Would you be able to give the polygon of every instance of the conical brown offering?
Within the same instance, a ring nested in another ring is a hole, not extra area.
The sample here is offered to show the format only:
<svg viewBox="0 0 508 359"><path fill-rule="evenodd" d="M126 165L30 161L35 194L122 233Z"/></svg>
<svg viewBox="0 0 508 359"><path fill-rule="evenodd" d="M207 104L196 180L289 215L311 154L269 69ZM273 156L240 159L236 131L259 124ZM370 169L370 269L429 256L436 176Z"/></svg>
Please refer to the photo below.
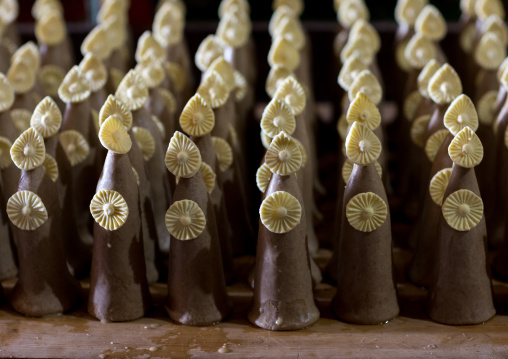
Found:
<svg viewBox="0 0 508 359"><path fill-rule="evenodd" d="M40 17L36 20L35 33L39 44L41 55L41 62L43 66L48 65L52 65L57 66L65 71L69 71L74 62L73 54L70 45L70 39L67 34L63 13L55 10L49 10L42 13Z"/></svg>
<svg viewBox="0 0 508 359"><path fill-rule="evenodd" d="M218 231L224 272L226 283L230 283L235 276L232 251L232 244L233 236L227 213L223 192L222 182L220 177L221 173L219 169L220 164L215 151L210 133L215 125L215 120L212 108L199 95L195 95L189 101L185 107L180 118L180 125L185 132L190 135L192 140L196 145L200 151L202 158L201 172L209 191L214 207L217 220L219 224Z"/></svg>
<svg viewBox="0 0 508 359"><path fill-rule="evenodd" d="M309 251L306 242L306 222L302 196L295 174L302 164L301 150L295 140L281 132L274 138L266 156L266 163L273 174L260 209L260 217L253 301L247 317L250 322L262 328L270 330L299 330L314 324L319 318L319 313L313 298Z"/></svg>
<svg viewBox="0 0 508 359"><path fill-rule="evenodd" d="M141 77L135 70L131 70L123 79L118 88L115 96L132 112L133 120L133 133L139 146L144 154L148 174L151 184L151 195L154 207L155 222L159 244L159 248L164 252L168 252L169 240L169 235L165 227L164 214L168 207L170 202L171 194L169 188L169 181L167 172L164 168L164 153L160 130L157 125L153 120L151 115L144 107L148 97L148 89Z"/></svg>
<svg viewBox="0 0 508 359"><path fill-rule="evenodd" d="M474 171L474 167L480 163L483 157L483 148L478 136L468 127L464 127L455 137L449 147L448 152L454 163L450 180L444 194L444 200L440 219L438 237L439 247L435 281L431 287L428 296L427 311L432 319L438 322L450 325L456 325L479 324L491 318L495 313L493 302L491 282L487 272L486 256L487 242L487 234L484 213L484 209Z"/></svg>
<svg viewBox="0 0 508 359"><path fill-rule="evenodd" d="M392 270L392 242L390 217L385 190L374 163L381 153L381 144L375 135L367 128L357 123L354 123L346 140L346 154L355 164L345 189L343 203L341 233L339 243L338 257L337 293L332 301L332 311L344 321L360 324L377 324L391 319L399 313L396 290Z"/></svg>
<svg viewBox="0 0 508 359"><path fill-rule="evenodd" d="M98 176L99 164L95 163L96 155L96 147L98 140L92 117L89 99L91 91L89 82L78 67L74 66L67 74L59 88L58 92L60 97L66 104L66 108L59 136L60 143L71 165L70 172L61 176L69 176L69 180L72 184L71 199L64 204L63 211L74 210L74 216L81 242L91 246L93 240L90 231L90 220L88 208L90 201L95 192L95 180Z"/></svg>
<svg viewBox="0 0 508 359"><path fill-rule="evenodd" d="M22 174L17 192L9 198L7 205L7 213L13 225L15 238L17 242L19 266L19 278L11 294L11 304L15 310L29 316L40 316L61 313L70 309L78 300L80 289L79 283L71 276L67 268L64 254L62 250L61 213L56 185L46 173L42 165L45 157L45 148L42 136L35 129L30 128L19 137L11 148L11 156L16 166L22 169Z"/></svg>
<svg viewBox="0 0 508 359"><path fill-rule="evenodd" d="M155 228L154 212L152 200L150 196L151 191L143 154L134 137L132 130L132 115L125 105L119 101L116 97L110 95L101 110L99 116L99 121L101 125L111 116L118 118L127 129L132 143L132 147L128 154L134 171L137 176L140 202L141 224L144 247L145 262L148 282L150 284L156 282L159 277L155 262L157 243L157 232Z"/></svg>
<svg viewBox="0 0 508 359"><path fill-rule="evenodd" d="M199 150L191 140L181 133L177 131L170 142L166 156L166 165L169 171L180 178L174 194L174 201L166 214L166 221L167 229L171 235L171 241L169 253L168 294L166 310L173 321L186 325L202 326L218 323L230 312L230 304L226 290L214 207L201 173L200 169L202 161Z"/></svg>
<svg viewBox="0 0 508 359"><path fill-rule="evenodd" d="M438 228L444 191L448 183L452 162L448 153L448 148L454 136L467 126L475 131L478 127L478 116L470 98L465 95L461 95L454 100L445 113L443 123L447 130L440 130L428 140L426 145L427 153L436 151L430 173L430 177L427 181L428 185L426 193L422 216L422 233L416 245L409 273L410 278L416 285L428 287L433 283L433 277L439 245Z"/></svg>
<svg viewBox="0 0 508 359"><path fill-rule="evenodd" d="M62 208L69 208L69 201L72 201L72 191L73 185L70 179L71 164L66 156L58 135L62 121L62 116L58 107L52 98L48 96L41 101L37 106L32 116L30 123L31 127L35 128L44 138L46 153L45 167L47 172L56 184L59 198ZM88 276L90 267L91 257L91 251L81 240L75 222L75 212L70 211L62 211L62 228L63 240L62 244L71 274L78 278L82 278ZM47 164L53 164L53 167L48 167Z"/></svg>
<svg viewBox="0 0 508 359"><path fill-rule="evenodd" d="M97 319L111 321L124 321L133 320L144 316L149 306L150 296L148 289L144 257L138 185L128 156L132 143L125 127L121 121L112 115L103 124L99 135L101 142L108 150L102 174L97 186L97 191L90 204L90 211L95 221L92 266L90 281L90 293L88 303L88 312Z"/></svg>

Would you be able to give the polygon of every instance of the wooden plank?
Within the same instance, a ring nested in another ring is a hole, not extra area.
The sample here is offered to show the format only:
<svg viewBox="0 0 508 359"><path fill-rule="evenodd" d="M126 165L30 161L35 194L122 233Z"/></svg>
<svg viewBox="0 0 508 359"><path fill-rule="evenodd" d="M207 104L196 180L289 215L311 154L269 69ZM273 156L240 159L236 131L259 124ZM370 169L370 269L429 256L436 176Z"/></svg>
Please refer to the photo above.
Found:
<svg viewBox="0 0 508 359"><path fill-rule="evenodd" d="M4 306L0 312L0 357L68 357L72 358L93 357L111 358L134 357L207 358L225 357L246 358L322 358L344 356L355 358L377 357L384 358L430 357L441 358L505 358L508 351L508 317L505 309L501 309L501 313L483 325L456 327L442 325L431 322L424 312L425 291L406 282L403 272L409 260L409 253L395 248L401 315L388 323L370 326L361 326L338 322L329 311L329 303L336 289L325 283L318 285L315 295L322 316L317 324L304 330L293 332L270 332L252 326L245 318L253 294L245 282L245 277L253 263L253 257L240 257L236 262L240 279L227 289L234 303L234 312L225 322L211 327L187 327L175 324L164 314L163 305L167 287L163 283L150 286L155 305L146 318L126 323L102 323L94 319L86 313L86 306L84 302L76 310L64 315L40 319L24 317L16 313L8 306ZM508 296L508 284L495 282L496 303L505 303ZM331 255L329 251L321 250L317 259L321 267ZM2 283L8 293L14 284L12 280ZM84 299L89 285L84 282Z"/></svg>

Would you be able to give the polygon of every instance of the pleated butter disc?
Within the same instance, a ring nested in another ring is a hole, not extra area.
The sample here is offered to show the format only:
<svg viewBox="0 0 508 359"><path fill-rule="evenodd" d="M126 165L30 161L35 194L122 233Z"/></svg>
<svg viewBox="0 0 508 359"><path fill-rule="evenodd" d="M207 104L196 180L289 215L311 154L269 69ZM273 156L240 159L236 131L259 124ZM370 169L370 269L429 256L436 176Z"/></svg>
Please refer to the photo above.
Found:
<svg viewBox="0 0 508 359"><path fill-rule="evenodd" d="M209 193L212 193L215 186L216 180L216 174L215 174L210 166L204 162L201 163L200 171L204 181Z"/></svg>
<svg viewBox="0 0 508 359"><path fill-rule="evenodd" d="M347 91L350 87L354 81L358 74L365 70L368 70L368 66L359 56L353 55L348 58L341 68L338 78L338 83L343 89Z"/></svg>
<svg viewBox="0 0 508 359"><path fill-rule="evenodd" d="M24 44L18 48L11 58L11 62L24 61L31 69L39 69L41 60L40 58L40 54L39 50L37 46L33 41L29 41Z"/></svg>
<svg viewBox="0 0 508 359"><path fill-rule="evenodd" d="M91 93L91 89L89 80L85 77L84 73L80 70L78 66L74 66L66 75L59 88L58 93L61 100L66 103L75 103L83 101L89 97Z"/></svg>
<svg viewBox="0 0 508 359"><path fill-rule="evenodd" d="M481 67L485 69L492 70L497 70L506 56L506 47L498 38L496 34L492 33L487 33L482 36L480 41L475 51L475 60L477 64Z"/></svg>
<svg viewBox="0 0 508 359"><path fill-rule="evenodd" d="M44 92L50 96L54 97L58 97L58 89L63 81L65 77L65 71L61 67L52 65L44 65L40 70L38 74L38 80Z"/></svg>
<svg viewBox="0 0 508 359"><path fill-rule="evenodd" d="M5 75L0 73L0 112L2 112L8 110L12 105L14 101L14 91L11 84Z"/></svg>
<svg viewBox="0 0 508 359"><path fill-rule="evenodd" d="M119 192L112 190L101 190L95 194L90 204L90 211L94 219L100 226L109 231L117 230L123 226L127 220L129 213L128 204Z"/></svg>
<svg viewBox="0 0 508 359"><path fill-rule="evenodd" d="M49 217L45 206L41 199L38 195L30 191L24 190L17 192L10 197L7 203L6 212L11 222L18 228L22 230L32 231L37 229L43 225Z"/></svg>
<svg viewBox="0 0 508 359"><path fill-rule="evenodd" d="M276 65L280 66L285 67L292 71L296 69L300 63L300 55L297 49L288 41L282 37L274 40L268 54L268 62L271 67Z"/></svg>
<svg viewBox="0 0 508 359"><path fill-rule="evenodd" d="M134 126L132 130L134 137L143 154L144 160L149 161L152 157L155 151L155 141L151 133L146 129L142 127Z"/></svg>
<svg viewBox="0 0 508 359"><path fill-rule="evenodd" d="M437 131L430 136L425 144L425 152L430 162L433 162L436 155L438 151L445 139L449 132L447 129L443 129Z"/></svg>
<svg viewBox="0 0 508 359"><path fill-rule="evenodd" d="M0 10L2 14L2 18L5 23L8 24L12 24L17 18L19 14L19 5L17 0L5 0L0 3Z"/></svg>
<svg viewBox="0 0 508 359"><path fill-rule="evenodd" d="M345 184L347 184L351 175L354 165L352 161L347 158L346 158L343 165L341 173ZM375 167L381 179L382 177L382 168L379 162L375 161Z"/></svg>
<svg viewBox="0 0 508 359"><path fill-rule="evenodd" d="M293 138L300 150L302 157L302 163L301 167L304 168L307 162L308 158L307 152L305 148L301 142L295 138Z"/></svg>
<svg viewBox="0 0 508 359"><path fill-rule="evenodd" d="M227 141L219 137L212 136L212 142L217 158L219 162L219 167L222 172L226 171L231 165L233 161L233 152L231 147Z"/></svg>
<svg viewBox="0 0 508 359"><path fill-rule="evenodd" d="M167 74L174 85L177 92L182 92L187 83L187 81L184 68L179 63L166 61L164 64Z"/></svg>
<svg viewBox="0 0 508 359"><path fill-rule="evenodd" d="M190 178L196 174L198 170L200 170L202 159L198 148L189 138L179 131L176 131L171 139L166 153L165 164L168 170L174 175L178 177Z"/></svg>
<svg viewBox="0 0 508 359"><path fill-rule="evenodd" d="M505 15L504 8L502 2L498 0L477 0L475 4L475 13L480 20L485 21L488 17L492 15L496 15L503 19L504 19Z"/></svg>
<svg viewBox="0 0 508 359"><path fill-rule="evenodd" d="M419 91L416 90L409 94L404 101L403 108L404 117L409 121L412 122L414 118L414 116L419 105L423 98Z"/></svg>
<svg viewBox="0 0 508 359"><path fill-rule="evenodd" d="M370 39L360 34L355 37L350 36L347 42L340 53L340 58L342 63L345 63L348 58L352 56L355 56L361 59L366 65L371 65L374 60L376 53L372 43Z"/></svg>
<svg viewBox="0 0 508 359"><path fill-rule="evenodd" d="M410 40L407 45L405 50L405 54L406 58L411 66L416 69L422 69L430 60L435 58L436 54L436 49L434 43L428 38L421 34L416 33Z"/></svg>
<svg viewBox="0 0 508 359"><path fill-rule="evenodd" d="M82 134L77 131L73 130L67 130L59 133L59 140L72 166L76 166L82 162L87 158L89 154L90 148L88 143Z"/></svg>
<svg viewBox="0 0 508 359"><path fill-rule="evenodd" d="M82 54L85 55L88 53L91 53L95 56L101 60L106 60L110 55L112 51L111 44L107 40L107 35L106 31L104 27L99 25L92 29L86 37L82 43L80 49Z"/></svg>
<svg viewBox="0 0 508 359"><path fill-rule="evenodd" d="M469 15L476 15L475 10L475 8L476 0L460 0L460 9L462 13Z"/></svg>
<svg viewBox="0 0 508 359"><path fill-rule="evenodd" d="M57 105L51 97L47 96L39 103L32 114L30 122L30 126L35 128L44 138L48 138L54 135L59 131L62 121L62 115Z"/></svg>
<svg viewBox="0 0 508 359"><path fill-rule="evenodd" d="M447 31L447 27L446 22L439 10L435 6L431 5L426 5L422 10L418 16L415 23L415 31L420 34L434 41L438 41L442 40L445 36Z"/></svg>
<svg viewBox="0 0 508 359"><path fill-rule="evenodd" d="M201 95L195 94L188 102L182 112L179 122L184 132L191 136L201 137L211 132L215 124L215 119L213 110L209 104L202 99Z"/></svg>
<svg viewBox="0 0 508 359"><path fill-rule="evenodd" d="M194 60L196 65L200 71L205 72L211 63L218 57L223 55L225 50L224 44L214 35L208 35L200 44L196 52Z"/></svg>
<svg viewBox="0 0 508 359"><path fill-rule="evenodd" d="M347 157L352 161L360 165L367 165L378 159L382 150L380 141L374 133L366 127L356 122L351 127L345 142L346 152Z"/></svg>
<svg viewBox="0 0 508 359"><path fill-rule="evenodd" d="M362 193L356 195L350 199L346 206L346 217L350 225L357 230L363 232L372 232L381 226L386 220L388 213L388 208L383 199L374 193L370 192Z"/></svg>
<svg viewBox="0 0 508 359"><path fill-rule="evenodd" d="M98 23L104 23L109 19L114 16L126 16L124 15L128 10L129 5L130 7L130 1L111 0L109 1L104 1L97 14L97 19L96 17Z"/></svg>
<svg viewBox="0 0 508 359"><path fill-rule="evenodd" d="M61 14L55 11L47 11L36 21L35 28L35 34L39 43L43 43L49 45L55 45L61 43L64 39L66 35L66 30L65 23L63 19Z"/></svg>
<svg viewBox="0 0 508 359"><path fill-rule="evenodd" d="M171 236L179 240L191 240L197 238L204 230L206 226L206 219L204 213L196 202L189 200L183 200L179 201L175 201L171 206L166 213L165 220L166 226Z"/></svg>
<svg viewBox="0 0 508 359"><path fill-rule="evenodd" d="M202 82L198 88L197 92L213 109L220 107L225 104L229 97L229 91L222 78L216 71L211 71L213 72L208 73L206 78Z"/></svg>
<svg viewBox="0 0 508 359"><path fill-rule="evenodd" d="M155 15L152 30L153 34L158 41L165 47L177 44L182 40L183 34L184 20L181 13L177 12L175 6L169 3L165 3L157 12Z"/></svg>
<svg viewBox="0 0 508 359"><path fill-rule="evenodd" d="M273 173L285 176L289 175L298 171L302 165L302 154L300 148L293 138L287 135L283 131L280 134L274 137L265 155L265 162Z"/></svg>
<svg viewBox="0 0 508 359"><path fill-rule="evenodd" d="M297 115L301 114L304 110L306 105L306 95L305 91L299 82L293 77L288 77L277 89L274 95L274 97L282 100L286 102L291 108L294 114Z"/></svg>
<svg viewBox="0 0 508 359"><path fill-rule="evenodd" d="M262 144L265 149L269 149L270 145L272 141L272 138L267 135L262 129L260 135Z"/></svg>
<svg viewBox="0 0 508 359"><path fill-rule="evenodd" d="M423 148L425 143L424 142L424 136L427 128L430 121L430 115L422 115L413 121L410 131L410 137L413 143L418 147Z"/></svg>
<svg viewBox="0 0 508 359"><path fill-rule="evenodd" d="M45 158L43 164L44 169L46 173L51 179L55 183L58 178L59 172L56 160L50 155L46 153Z"/></svg>
<svg viewBox="0 0 508 359"><path fill-rule="evenodd" d="M234 72L235 86L233 90L234 92L235 101L238 103L244 100L248 90L248 87L247 80L243 74L239 71L235 70Z"/></svg>
<svg viewBox="0 0 508 359"><path fill-rule="evenodd" d="M467 127L471 128L474 131L476 131L478 127L478 116L474 105L471 99L466 95L462 94L454 100L448 108L444 116L444 124L447 129L454 135L455 135L464 128Z"/></svg>
<svg viewBox="0 0 508 359"><path fill-rule="evenodd" d="M376 106L381 102L383 94L382 89L376 77L368 70L364 70L357 76L348 91L348 96L350 101L353 101L356 97L359 92L364 93Z"/></svg>
<svg viewBox="0 0 508 359"><path fill-rule="evenodd" d="M357 20L361 19L369 21L369 12L366 6L363 1L345 0L346 1L341 1L337 15L338 20L341 25L346 28L350 28Z"/></svg>
<svg viewBox="0 0 508 359"><path fill-rule="evenodd" d="M30 128L23 132L15 141L10 150L12 160L16 166L22 170L32 170L42 165L44 161L45 151L45 146L43 137L34 128Z"/></svg>
<svg viewBox="0 0 508 359"><path fill-rule="evenodd" d="M443 104L450 103L462 93L462 84L460 78L454 68L448 64L444 64L433 75L428 84L428 93L433 101L438 104Z"/></svg>
<svg viewBox="0 0 508 359"><path fill-rule="evenodd" d="M84 58L79 65L80 70L89 81L90 85L91 91L95 92L99 90L104 87L108 78L108 73L106 68L103 62L98 58L93 55L93 53L87 53Z"/></svg>
<svg viewBox="0 0 508 359"><path fill-rule="evenodd" d="M223 56L220 56L212 62L207 70L209 72L216 71L220 76L224 82L229 91L233 90L235 86L234 70L230 63L225 60Z"/></svg>
<svg viewBox="0 0 508 359"><path fill-rule="evenodd" d="M138 40L135 54L135 58L136 62L151 61L164 61L166 57L166 53L164 49L161 44L157 41L150 31L145 31Z"/></svg>
<svg viewBox="0 0 508 359"><path fill-rule="evenodd" d="M408 41L409 40L406 40L401 42L396 46L395 51L395 60L398 66L402 71L407 72L409 71L411 67L405 56L405 49L407 45Z"/></svg>
<svg viewBox="0 0 508 359"><path fill-rule="evenodd" d="M303 30L301 22L297 19L293 17L284 17L280 22L276 28L274 35L283 37L291 43L296 49L301 50L305 45L306 40L304 31Z"/></svg>
<svg viewBox="0 0 508 359"><path fill-rule="evenodd" d="M8 167L12 162L10 151L12 145L11 141L7 138L2 136L0 136L0 170L2 170Z"/></svg>
<svg viewBox="0 0 508 359"><path fill-rule="evenodd" d="M285 101L275 98L265 107L262 117L261 124L262 131L272 138L276 136L281 132L284 132L289 135L292 135L296 127L295 118L292 109Z"/></svg>
<svg viewBox="0 0 508 359"><path fill-rule="evenodd" d="M161 97L163 101L165 106L172 115L176 112L177 101L175 97L171 92L166 89L162 88L158 88L154 90L160 98Z"/></svg>
<svg viewBox="0 0 508 359"><path fill-rule="evenodd" d="M494 34L499 41L506 47L508 40L508 30L506 24L498 15L494 14L490 16L483 22L481 30L482 34L490 33Z"/></svg>
<svg viewBox="0 0 508 359"><path fill-rule="evenodd" d="M59 0L36 0L33 5L31 11L31 13L34 19L39 19L43 14L49 10L56 11L63 15L63 7Z"/></svg>
<svg viewBox="0 0 508 359"><path fill-rule="evenodd" d="M269 21L268 28L269 33L273 38L274 36L277 28L283 19L287 18L288 17L293 17L293 18L297 17L294 10L289 7L285 5L281 5L283 6L278 7L272 14Z"/></svg>
<svg viewBox="0 0 508 359"><path fill-rule="evenodd" d="M166 74L165 70L161 62L157 61L150 60L146 60L138 63L135 67L135 70L143 79L145 83L150 89L158 87L164 79Z"/></svg>
<svg viewBox="0 0 508 359"><path fill-rule="evenodd" d="M347 119L347 115L343 113L339 118L339 120L337 122L337 130L342 141L344 142L348 134L349 130L349 125Z"/></svg>
<svg viewBox="0 0 508 359"><path fill-rule="evenodd" d="M381 114L376 106L366 95L362 93L358 93L356 97L351 103L348 109L347 114L347 121L349 125L353 125L353 123L357 122L362 125L372 130L376 129L380 125L381 121Z"/></svg>
<svg viewBox="0 0 508 359"><path fill-rule="evenodd" d="M429 98L430 96L428 92L428 86L429 82L434 75L441 67L440 63L436 59L431 59L420 72L417 81L418 86L418 90L423 97Z"/></svg>
<svg viewBox="0 0 508 359"><path fill-rule="evenodd" d="M99 113L99 122L101 126L110 116L114 116L120 120L123 124L127 131L131 129L133 119L132 114L124 104L116 97L110 94L102 107Z"/></svg>
<svg viewBox="0 0 508 359"><path fill-rule="evenodd" d="M452 193L447 197L442 206L442 213L448 225L452 228L458 231L468 231L476 227L483 217L484 206L482 199L470 190L462 189Z"/></svg>
<svg viewBox="0 0 508 359"><path fill-rule="evenodd" d="M239 11L244 13L245 14L250 14L250 6L248 2L244 0L224 0L220 2L218 9L219 18L221 18L225 15L235 11Z"/></svg>
<svg viewBox="0 0 508 359"><path fill-rule="evenodd" d="M116 91L115 95L121 102L125 104L130 111L134 111L139 109L144 106L148 98L149 92L145 82L138 72L133 69L132 68L125 76L119 85Z"/></svg>
<svg viewBox="0 0 508 359"><path fill-rule="evenodd" d="M304 2L301 0L274 0L272 3L272 9L275 10L282 6L285 6L291 8L297 16L301 15L304 9Z"/></svg>
<svg viewBox="0 0 508 359"><path fill-rule="evenodd" d="M263 163L258 169L256 173L256 182L258 189L262 192L260 193L265 193L266 190L270 181L272 174L272 173L270 169L266 163Z"/></svg>
<svg viewBox="0 0 508 359"><path fill-rule="evenodd" d="M431 180L429 188L430 195L432 199L437 205L441 206L442 204L444 195L450 179L451 178L452 168L446 168L441 170L435 174Z"/></svg>
<svg viewBox="0 0 508 359"><path fill-rule="evenodd" d="M301 204L294 196L287 192L281 191L273 193L265 198L260 208L260 219L264 226L270 231L274 233L281 234L289 232L297 226L301 222L302 210Z"/></svg>
<svg viewBox="0 0 508 359"><path fill-rule="evenodd" d="M249 38L251 31L251 27L250 20L245 16L235 16L235 14L227 14L222 17L217 27L216 36L228 46L235 48L240 48L244 46L247 42Z"/></svg>
<svg viewBox="0 0 508 359"><path fill-rule="evenodd" d="M395 18L398 24L405 24L409 26L414 26L414 25L419 14L428 2L427 0L398 0L395 9Z"/></svg>
<svg viewBox="0 0 508 359"><path fill-rule="evenodd" d="M99 132L99 139L102 145L107 149L115 153L122 154L128 153L130 151L132 144L130 136L127 131L121 120L114 116L110 116L102 125Z"/></svg>
<svg viewBox="0 0 508 359"><path fill-rule="evenodd" d="M7 79L10 83L15 93L23 94L31 90L35 84L36 76L36 69L29 68L29 65L22 61L18 61L11 64L8 70L6 75Z"/></svg>
<svg viewBox="0 0 508 359"><path fill-rule="evenodd" d="M10 116L14 124L14 125L19 132L23 132L29 128L30 126L31 112L25 109L17 108L19 109L14 109L10 111Z"/></svg>
<svg viewBox="0 0 508 359"><path fill-rule="evenodd" d="M281 84L289 77L294 77L294 72L285 67L276 65L271 68L266 81L265 89L267 93L270 97L273 97L276 91Z"/></svg>
<svg viewBox="0 0 508 359"><path fill-rule="evenodd" d="M480 99L478 103L478 118L481 123L487 126L491 126L494 121L494 117L496 109L496 103L498 95L498 91L489 91L483 95Z"/></svg>
<svg viewBox="0 0 508 359"><path fill-rule="evenodd" d="M470 54L472 51L475 37L476 33L476 24L474 23L470 23L465 26L465 27L460 34L459 41L461 48L466 54Z"/></svg>
<svg viewBox="0 0 508 359"><path fill-rule="evenodd" d="M466 127L459 131L452 141L448 149L449 155L453 162L459 166L466 168L476 167L483 159L484 152L482 144L479 138L471 128Z"/></svg>
<svg viewBox="0 0 508 359"><path fill-rule="evenodd" d="M354 38L360 36L367 38L369 42L375 53L379 52L381 45L381 40L379 35L376 29L368 22L363 19L359 19L359 20L355 22L351 28L349 36Z"/></svg>

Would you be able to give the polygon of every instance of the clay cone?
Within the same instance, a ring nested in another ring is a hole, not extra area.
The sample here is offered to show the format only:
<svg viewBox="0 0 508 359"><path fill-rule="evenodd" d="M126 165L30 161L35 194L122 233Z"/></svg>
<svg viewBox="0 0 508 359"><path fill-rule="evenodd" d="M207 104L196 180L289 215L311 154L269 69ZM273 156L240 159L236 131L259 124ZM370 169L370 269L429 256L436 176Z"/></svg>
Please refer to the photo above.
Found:
<svg viewBox="0 0 508 359"><path fill-rule="evenodd" d="M487 272L486 258L487 244L487 234L482 202L474 170L483 158L483 147L478 137L470 128L466 127L457 134L449 147L449 154L454 162L451 177L445 192L439 226L438 239L439 247L435 281L431 287L428 296L427 310L431 318L438 322L450 325L456 325L479 324L491 318L495 313L493 302L491 282Z"/></svg>
<svg viewBox="0 0 508 359"><path fill-rule="evenodd" d="M169 171L180 178L174 196L174 201L166 214L166 224L171 237L169 256L168 289L168 296L166 304L166 310L173 321L186 325L202 326L218 323L230 312L230 303L227 295L223 271L221 252L214 207L200 169L202 161L198 148L193 142L180 132L176 132L170 142L166 156L166 165Z"/></svg>
<svg viewBox="0 0 508 359"><path fill-rule="evenodd" d="M149 306L150 296L148 289L144 257L138 185L128 156L132 143L123 122L112 115L103 123L99 134L101 142L108 149L108 153L102 174L97 186L97 191L90 204L90 211L95 221L92 265L88 306L88 312L98 319L110 321L124 321L133 320L144 316Z"/></svg>
<svg viewBox="0 0 508 359"><path fill-rule="evenodd" d="M448 153L448 148L455 135L467 125L474 130L478 128L478 116L472 101L465 95L461 95L451 103L445 114L443 122L447 129L437 131L435 135L431 136L427 142L425 149L428 160L432 159L432 155L438 148L434 157L423 208L422 219L422 233L416 245L409 271L409 277L416 285L427 287L433 283L433 275L439 246L438 233L438 227L444 190L447 185L451 172L452 162Z"/></svg>
<svg viewBox="0 0 508 359"><path fill-rule="evenodd" d="M2 208L0 211L0 280L4 280L13 278L17 275L18 271L15 259L15 247L10 234L9 223L7 214L5 210L6 206L5 207L6 202L3 196L3 190L0 183L0 203L2 204ZM3 144L3 139L0 137L0 148ZM2 154L2 158L9 155L8 151L6 154ZM2 297L0 293L0 298Z"/></svg>
<svg viewBox="0 0 508 359"><path fill-rule="evenodd" d="M218 231L224 272L226 283L230 283L235 278L232 250L232 232L227 215L221 179L216 177L221 175L219 168L220 164L215 151L210 133L215 124L215 120L212 108L199 95L195 95L189 101L185 107L180 118L180 125L185 132L190 135L192 140L196 145L200 151L202 158L202 164L200 170L209 191L214 207L217 220L219 224Z"/></svg>
<svg viewBox="0 0 508 359"><path fill-rule="evenodd" d="M145 262L148 284L155 283L159 277L159 273L156 264L156 254L158 246L157 234L155 226L153 204L150 195L151 191L143 154L135 139L132 129L132 114L123 103L122 103L115 97L110 95L101 110L99 116L99 121L101 125L111 116L117 117L124 125L128 131L132 144L131 149L128 154L137 181L139 193L141 220L141 225L144 248Z"/></svg>
<svg viewBox="0 0 508 359"><path fill-rule="evenodd" d="M306 221L302 195L295 174L302 163L301 149L295 140L284 133L281 133L274 138L266 156L266 163L272 173L260 210L260 219L255 274L254 295L248 318L251 323L268 330L299 330L314 324L319 318L319 312L313 299L310 258L306 240Z"/></svg>
<svg viewBox="0 0 508 359"><path fill-rule="evenodd" d="M74 211L75 224L82 242L90 246L93 240L90 231L89 203L95 192L95 180L98 176L97 171L99 164L95 163L97 136L94 136L95 128L91 116L91 111L89 99L90 95L90 83L76 65L68 73L59 88L59 97L67 104L59 136L59 140L71 166L70 171L61 176L69 176L69 180L72 184L71 199L64 204L63 211Z"/></svg>
<svg viewBox="0 0 508 359"><path fill-rule="evenodd" d="M238 218L230 224L234 235L233 249L235 254L239 254L253 251L253 230L250 222L245 183L246 179L245 172L245 164L238 140L235 136L236 132L235 127L236 113L234 100L230 93L231 79L232 71L220 74L216 71L211 71L206 73L197 93L213 108L216 121L212 133L216 153L219 160L219 167L222 172L221 177L223 181L224 195L229 218ZM217 58L216 62L221 60Z"/></svg>
<svg viewBox="0 0 508 359"><path fill-rule="evenodd" d="M147 169L148 178L150 178L151 188L151 195L154 208L155 222L159 244L159 248L165 253L168 251L169 243L169 235L166 229L164 219L164 214L168 207L170 202L171 194L169 190L169 181L167 172L164 168L164 157L161 137L161 133L157 125L153 120L151 115L144 107L148 97L148 89L138 73L132 69L124 78L118 88L115 96L132 112L133 120L133 133L137 143L143 153Z"/></svg>
<svg viewBox="0 0 508 359"><path fill-rule="evenodd" d="M396 290L392 270L392 243L390 218L385 190L374 163L381 153L381 144L375 135L367 128L355 122L346 140L346 153L349 159L355 163L344 193L342 221L338 255L337 293L332 301L332 310L341 320L359 324L377 324L391 319L399 313ZM363 265L358 267L358 261L362 261Z"/></svg>
<svg viewBox="0 0 508 359"><path fill-rule="evenodd" d="M62 248L61 213L56 184L52 180L45 172L43 165L45 154L45 148L42 136L35 129L30 128L18 138L11 149L11 154L13 161L22 171L22 175L17 192L9 198L7 205L7 213L13 225L15 238L17 242L19 266L19 277L11 295L11 304L16 311L29 316L40 316L61 313L70 309L78 300L80 289L79 283L72 277L67 268L64 254Z"/></svg>
<svg viewBox="0 0 508 359"><path fill-rule="evenodd" d="M57 186L59 201L62 208L67 207L69 200L72 200L72 188L73 184L70 180L69 173L72 168L68 158L65 154L58 135L62 121L62 116L56 103L48 96L38 104L31 118L30 124L34 128L43 136L46 149L46 157L44 163L44 167L46 172ZM80 239L75 223L75 213L72 211L63 211L61 215L62 219L63 248L71 274L78 278L82 278L88 276L90 268L91 258L91 251Z"/></svg>

